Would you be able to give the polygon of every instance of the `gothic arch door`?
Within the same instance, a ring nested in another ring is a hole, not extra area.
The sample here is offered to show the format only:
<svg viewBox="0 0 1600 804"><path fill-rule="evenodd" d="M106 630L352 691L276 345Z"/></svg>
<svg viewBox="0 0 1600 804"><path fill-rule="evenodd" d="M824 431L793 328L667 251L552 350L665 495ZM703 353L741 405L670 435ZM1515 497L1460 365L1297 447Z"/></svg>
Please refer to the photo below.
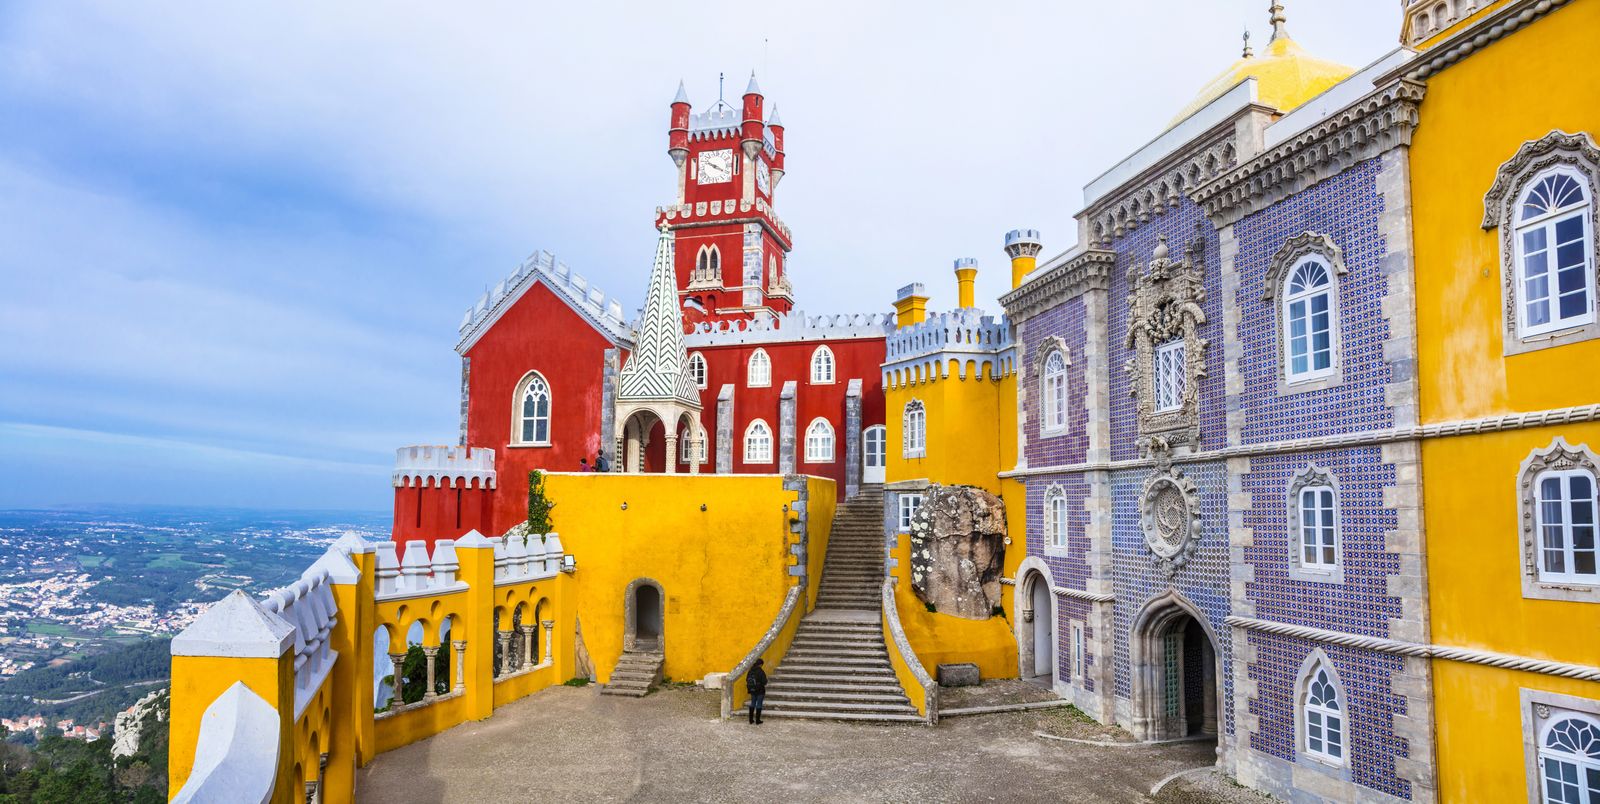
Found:
<svg viewBox="0 0 1600 804"><path fill-rule="evenodd" d="M862 482L866 484L881 484L885 482L886 474L886 428L883 424L868 427L864 432L863 471Z"/></svg>
<svg viewBox="0 0 1600 804"><path fill-rule="evenodd" d="M1051 590L1042 575L1034 573L1029 591L1033 633L1033 677L1048 677L1053 684L1055 672L1055 650L1054 619L1052 611Z"/></svg>

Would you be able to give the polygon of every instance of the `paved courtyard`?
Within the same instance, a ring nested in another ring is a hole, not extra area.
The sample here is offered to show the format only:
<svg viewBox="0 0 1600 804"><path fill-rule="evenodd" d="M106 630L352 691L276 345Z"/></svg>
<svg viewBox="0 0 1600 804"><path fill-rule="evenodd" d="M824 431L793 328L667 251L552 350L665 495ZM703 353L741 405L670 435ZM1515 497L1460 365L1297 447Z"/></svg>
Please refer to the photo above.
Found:
<svg viewBox="0 0 1600 804"><path fill-rule="evenodd" d="M909 802L1021 801L1148 802L1150 787L1173 773L1213 763L1213 743L1107 746L1043 739L1033 732L1070 723L1065 710L974 716L948 720L936 728L771 720L759 726L717 720L718 694L691 688L668 688L638 700L598 695L597 688L555 687L502 708L486 721L465 724L428 740L384 754L359 773L358 800L375 804L436 801L488 802L597 801L864 801ZM1162 801L1203 802L1216 798L1178 785L1163 792ZM1107 730L1085 723L1083 736L1096 740Z"/></svg>

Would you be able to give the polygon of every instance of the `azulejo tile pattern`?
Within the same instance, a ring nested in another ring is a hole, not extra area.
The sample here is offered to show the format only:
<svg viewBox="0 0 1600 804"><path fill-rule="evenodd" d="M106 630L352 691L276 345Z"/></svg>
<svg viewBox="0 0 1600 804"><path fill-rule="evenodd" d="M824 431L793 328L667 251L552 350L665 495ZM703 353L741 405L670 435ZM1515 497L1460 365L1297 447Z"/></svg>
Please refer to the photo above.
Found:
<svg viewBox="0 0 1600 804"><path fill-rule="evenodd" d="M1088 368L1084 350L1087 334L1084 298L1079 297L1042 313L1030 320L1025 333L1025 387L1028 429L1025 455L1030 465L1062 465L1082 462L1088 447L1087 407L1080 402L1086 397L1086 372ZM1066 342L1070 360L1067 372L1068 425L1064 434L1045 436L1040 432L1043 400L1039 362L1044 339L1057 336Z"/></svg>

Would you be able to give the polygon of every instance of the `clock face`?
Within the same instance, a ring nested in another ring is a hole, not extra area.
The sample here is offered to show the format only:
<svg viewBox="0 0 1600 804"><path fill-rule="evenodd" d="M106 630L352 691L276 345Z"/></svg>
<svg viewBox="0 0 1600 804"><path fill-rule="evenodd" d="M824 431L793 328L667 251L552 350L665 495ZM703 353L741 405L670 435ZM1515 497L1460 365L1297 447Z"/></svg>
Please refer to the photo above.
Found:
<svg viewBox="0 0 1600 804"><path fill-rule="evenodd" d="M761 192L770 196L770 171L767 165L764 161L758 161L756 171L756 182Z"/></svg>
<svg viewBox="0 0 1600 804"><path fill-rule="evenodd" d="M730 148L716 151L703 152L698 155L697 171L698 175L697 180L699 184L713 184L731 181L733 165L733 152Z"/></svg>

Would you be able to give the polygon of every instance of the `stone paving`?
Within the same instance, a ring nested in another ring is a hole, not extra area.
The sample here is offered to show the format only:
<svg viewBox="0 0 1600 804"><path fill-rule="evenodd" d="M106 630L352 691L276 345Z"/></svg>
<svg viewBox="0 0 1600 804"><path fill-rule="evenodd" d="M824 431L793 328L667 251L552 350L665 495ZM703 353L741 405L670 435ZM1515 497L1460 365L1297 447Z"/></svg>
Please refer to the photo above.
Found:
<svg viewBox="0 0 1600 804"><path fill-rule="evenodd" d="M711 802L768 801L968 802L985 801L1148 802L1150 787L1173 773L1214 763L1213 742L1105 747L1035 737L1039 729L1060 733L1061 715L1033 712L953 718L937 727L769 720L761 726L717 719L718 693L673 686L638 700L599 695L595 688L555 687L499 709L491 719L463 725L425 741L384 754L358 774L358 801L380 804L441 801L489 802L678 801Z"/></svg>

